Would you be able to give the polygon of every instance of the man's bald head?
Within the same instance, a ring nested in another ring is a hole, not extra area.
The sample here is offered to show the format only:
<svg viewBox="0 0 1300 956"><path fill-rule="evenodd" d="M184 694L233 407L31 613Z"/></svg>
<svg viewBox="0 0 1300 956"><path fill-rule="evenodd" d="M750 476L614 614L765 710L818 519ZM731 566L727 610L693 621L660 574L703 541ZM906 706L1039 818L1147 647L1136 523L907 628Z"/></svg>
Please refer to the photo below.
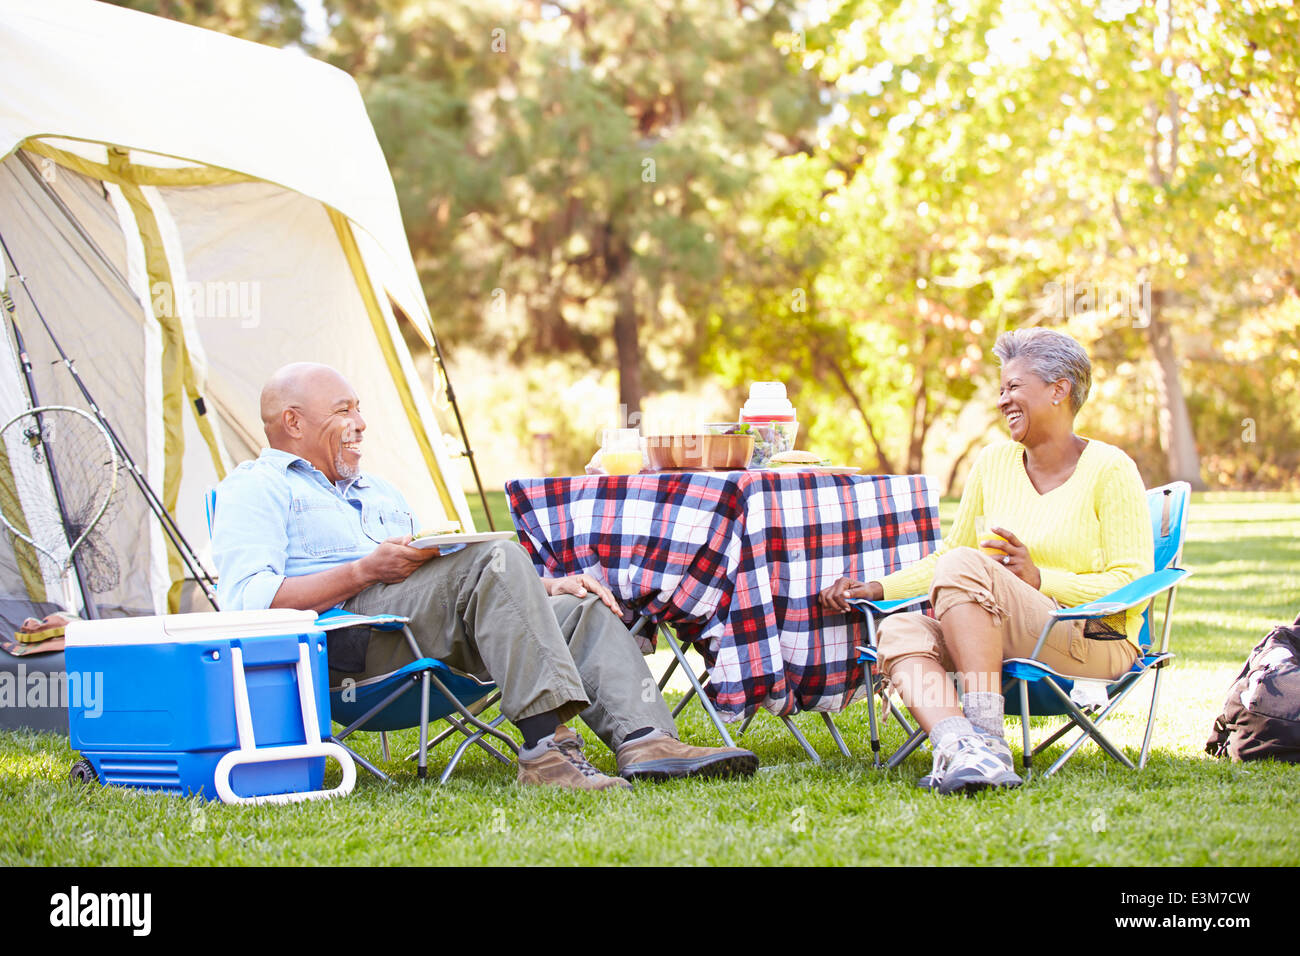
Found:
<svg viewBox="0 0 1300 956"><path fill-rule="evenodd" d="M300 362L286 365L277 370L263 387L260 399L260 413L270 447L279 447L276 440L284 437L284 413L288 410L306 408L314 402L328 401L333 393L349 393L351 389L341 375L332 367L317 363Z"/></svg>
<svg viewBox="0 0 1300 956"><path fill-rule="evenodd" d="M305 459L333 480L356 476L361 436L366 424L359 414L359 401L354 390L337 370L322 364L301 362L289 364L277 370L265 384L260 396L260 410L265 433L270 447L290 452Z"/></svg>

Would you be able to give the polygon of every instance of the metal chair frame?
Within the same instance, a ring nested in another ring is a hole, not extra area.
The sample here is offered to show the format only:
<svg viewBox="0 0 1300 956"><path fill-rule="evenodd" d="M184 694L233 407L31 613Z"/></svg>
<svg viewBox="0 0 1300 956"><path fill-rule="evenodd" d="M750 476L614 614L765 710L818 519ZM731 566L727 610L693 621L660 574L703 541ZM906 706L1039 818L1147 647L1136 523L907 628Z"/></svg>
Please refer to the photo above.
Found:
<svg viewBox="0 0 1300 956"><path fill-rule="evenodd" d="M498 701L501 696L493 684L468 678L483 689L483 695L466 705L440 677L437 671L450 669L440 661L423 656L405 618L393 614L365 618L351 614L340 623L330 624L327 613L318 618L318 625L327 630L348 626L367 626L380 629L401 629L415 660L398 671L373 679L378 684L393 683L392 691L330 740L344 747L363 768L386 783L392 779L343 742L354 732L365 730L366 724L406 694L417 689L420 695L419 742L416 750L405 759L417 762L417 777L424 780L428 773L428 751L457 732L465 738L455 750L440 776L439 783L446 783L469 746L477 745L507 766L514 764L511 758L482 738L490 736L500 741L514 754L518 754L518 745L497 729L506 718L501 714L486 723L477 716ZM450 727L433 739L429 739L430 689L436 689L451 708L460 715L459 719L446 712L432 719L443 719ZM380 731L384 759L389 760L388 731ZM332 706L336 708L335 695L342 692L342 688L330 688Z"/></svg>
<svg viewBox="0 0 1300 956"><path fill-rule="evenodd" d="M747 715L733 738L704 689L710 678L706 670L697 675L687 660L684 653L690 645L688 641L680 641L664 622L653 624L673 653L674 657L662 674L657 685L661 694L678 666L682 668L692 686L671 711L675 720L692 699L698 699L726 746L736 747L735 740L743 737L756 714ZM821 764L820 756L788 715L783 715L779 718L813 763ZM852 755L829 714L822 711L821 715L840 753L848 758ZM642 616L631 629L634 635L641 634L651 619Z"/></svg>
<svg viewBox="0 0 1300 956"><path fill-rule="evenodd" d="M1027 773L1032 771L1033 759L1074 728L1081 733L1042 775L1051 777L1087 740L1093 740L1104 753L1130 769L1144 769L1149 755L1163 670L1175 657L1169 650L1177 587L1193 572L1180 567L1184 543L1190 487L1186 482L1177 482L1147 490L1148 508L1160 501L1160 523L1154 528L1157 555L1163 542L1174 536L1174 550L1159 569L1101 598L1073 608L1057 608L1045 623L1030 657L1004 660L1004 698L1016 687L1019 712L1022 728L1022 764ZM1132 669L1108 684L1106 705L1079 706L1068 697L1074 678L1057 673L1036 660L1051 629L1058 621L1100 619L1147 603L1145 632L1151 634L1153 606L1161 593L1165 594L1159 649L1152 652L1148 643ZM1155 672L1144 738L1136 764L1098 729L1151 670ZM928 599L925 595L894 601L855 600L851 603L867 608L868 646L859 648L873 691L868 697L873 766L881 768L880 745L874 707L874 689L881 677L874 672L878 658L875 615L888 616ZM1049 699L1060 708L1040 716L1067 716L1066 724L1035 747L1031 743L1029 684L1041 681L1050 691ZM928 737L919 727L913 728L891 697L888 705L907 732L906 740L884 764L885 769L895 768ZM1177 528L1169 526L1174 496L1178 497Z"/></svg>

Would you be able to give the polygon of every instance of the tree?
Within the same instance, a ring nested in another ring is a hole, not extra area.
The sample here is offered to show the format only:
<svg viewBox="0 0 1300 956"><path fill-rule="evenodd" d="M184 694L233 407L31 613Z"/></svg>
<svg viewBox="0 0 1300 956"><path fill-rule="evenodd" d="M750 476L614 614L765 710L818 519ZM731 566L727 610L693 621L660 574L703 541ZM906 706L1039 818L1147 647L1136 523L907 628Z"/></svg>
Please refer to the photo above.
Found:
<svg viewBox="0 0 1300 956"><path fill-rule="evenodd" d="M843 373L811 377L811 391L846 396L857 410L882 466L892 461L886 446L905 447L908 470L919 470L925 441L937 422L950 422L990 367L976 357L1004 326L1059 321L1086 340L1103 359L1126 359L1141 337L1150 356L1166 475L1202 483L1176 345L1178 338L1231 340L1241 309L1213 310L1251 286L1285 287L1295 250L1291 222L1296 212L1296 12L1287 5L1253 5L1228 11L1163 0L1160 5L1023 2L895 3L842 3L809 34L809 57L839 94L820 146L843 182L823 191L817 218L838 237L813 278L819 333Z"/></svg>
<svg viewBox="0 0 1300 956"><path fill-rule="evenodd" d="M778 306L791 290L765 297L778 308L748 310L793 345L800 383L800 409L812 408L817 441L848 457L865 439L882 471L924 471L926 443L938 431L947 434L986 378L986 352L1008 311L1018 309L1019 177L1034 162L1045 128L1010 149L1000 103L1017 94L1018 75L970 68L987 53L984 35L996 20L998 4L972 5L969 28L961 32L929 8L896 4L846 6L809 32L806 62L837 92L810 177L788 184L800 193L795 201L759 200L745 221L757 237L782 232L784 209L797 210L801 230L821 238L785 244L801 287L807 290L805 316ZM731 343L750 338L743 288L761 287L770 279L734 268L727 292L741 306L721 308L714 327L730 329ZM764 237L762 250L751 248L741 260L765 254L772 243ZM765 359L751 350L743 374ZM715 357L714 368L725 368L729 361Z"/></svg>
<svg viewBox="0 0 1300 956"><path fill-rule="evenodd" d="M1139 307L1120 316L1145 333L1159 406L1158 425L1168 476L1204 486L1176 345L1178 335L1208 334L1220 343L1232 338L1234 311L1217 309L1223 300L1263 271L1279 275L1291 256L1276 227L1297 212L1294 161L1286 158L1295 142L1294 112L1289 131L1272 107L1276 89L1294 89L1296 55L1295 12L1287 6L1248 12L1163 0L1154 7L1133 5L1107 19L1082 6L1059 6L1062 63L1050 78L1072 108L1071 131L1064 123L1055 161L1062 175L1081 186L1081 200L1063 210L1088 241L1060 258L1066 268L1091 268L1102 279L1140 288Z"/></svg>
<svg viewBox="0 0 1300 956"><path fill-rule="evenodd" d="M992 424L990 344L1004 327L1060 324L1088 345L1098 371L1084 426L1133 450L1148 478L1202 480L1201 451L1213 480L1273 480L1290 468L1286 447L1300 425L1268 380L1289 381L1295 366L1297 222L1300 206L1300 14L1289 2L968 0L840 0L811 21L811 4L690 1L327 0L327 35L304 36L302 12L290 0L135 0L131 5L268 42L298 44L356 76L390 162L413 251L445 343L475 344L519 364L541 355L534 379L616 366L629 419L645 393L689 382L699 368L737 389L756 377L786 379L806 424L804 441L857 461L866 447L881 470L921 471L937 453L960 463Z"/></svg>
<svg viewBox="0 0 1300 956"><path fill-rule="evenodd" d="M773 45L773 35L787 28L791 5L782 0L762 6L701 0L671 3L612 0L599 4L412 4L349 0L330 4L335 20L325 55L358 76L395 175L411 237L438 317L466 339L487 340L517 358L532 354L575 353L594 364L617 363L621 398L629 417L636 414L648 384L644 329L673 326L683 289L717 280L717 222L771 156L794 148L819 111L813 79L792 67Z"/></svg>

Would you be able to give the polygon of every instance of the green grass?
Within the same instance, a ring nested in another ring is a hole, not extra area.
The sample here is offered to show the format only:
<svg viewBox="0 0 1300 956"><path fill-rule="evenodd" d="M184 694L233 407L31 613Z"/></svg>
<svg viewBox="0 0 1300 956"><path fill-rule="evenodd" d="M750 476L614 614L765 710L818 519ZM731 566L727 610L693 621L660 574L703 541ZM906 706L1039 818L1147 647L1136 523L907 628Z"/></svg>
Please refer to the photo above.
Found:
<svg viewBox="0 0 1300 956"><path fill-rule="evenodd" d="M497 529L508 529L512 527L509 508L504 491L487 490L486 494L494 522ZM476 530L489 530L481 498L476 491L465 494L474 520Z"/></svg>
<svg viewBox="0 0 1300 956"><path fill-rule="evenodd" d="M800 864L1295 865L1300 846L1294 823L1299 767L1268 764L1231 765L1203 755L1204 738L1247 651L1273 623L1292 620L1300 606L1300 495L1213 495L1195 498L1185 563L1197 573L1179 593L1175 634L1178 661L1167 673L1153 755L1145 771L1136 774L1105 760L1090 744L1055 777L968 800L935 797L912 786L930 763L922 752L891 773L875 773L864 760L838 758L817 714L795 719L826 760L811 766L777 719L760 714L744 740L765 764L755 780L735 782L682 782L640 787L628 794L579 795L514 787L510 771L480 753L468 756L450 785L420 783L408 764L386 764L399 782L390 788L362 774L348 799L283 807L232 807L128 790L68 784L67 772L75 756L61 737L28 733L0 733L0 864L53 865L426 864ZM1123 744L1139 746L1146 692L1139 693L1126 713L1108 725ZM855 705L837 721L855 752L867 751L865 707ZM703 743L715 738L694 704L680 721L684 738ZM613 755L596 742L587 747L596 764L612 770ZM378 760L378 736L365 738L363 753ZM493 506L500 526L507 515L499 493ZM900 740L892 724L885 732L887 748ZM403 747L414 747L414 734L399 735Z"/></svg>

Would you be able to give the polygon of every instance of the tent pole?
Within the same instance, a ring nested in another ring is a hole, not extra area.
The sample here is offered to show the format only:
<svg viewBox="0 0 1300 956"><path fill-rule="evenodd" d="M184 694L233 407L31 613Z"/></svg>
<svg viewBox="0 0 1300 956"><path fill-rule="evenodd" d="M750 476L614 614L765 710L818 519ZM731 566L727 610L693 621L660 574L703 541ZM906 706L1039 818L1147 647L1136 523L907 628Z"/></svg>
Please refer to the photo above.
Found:
<svg viewBox="0 0 1300 956"><path fill-rule="evenodd" d="M453 409L465 450L488 522L490 530L496 531L494 520L477 467L475 458L463 421L450 377L446 368L436 331L430 328L436 363L446 385L448 398Z"/></svg>
<svg viewBox="0 0 1300 956"><path fill-rule="evenodd" d="M164 532L209 602L217 609L215 583L198 560L197 555L166 508L147 481L123 442L94 400L72 361L62 347L27 286L25 276L17 264L1 233L0 244L42 325L81 394L89 406L91 412L110 437L126 465L127 470L150 509L158 519ZM107 261L102 252L95 246L96 252ZM71 215L64 206L65 215ZM15 334L19 332L14 324Z"/></svg>

